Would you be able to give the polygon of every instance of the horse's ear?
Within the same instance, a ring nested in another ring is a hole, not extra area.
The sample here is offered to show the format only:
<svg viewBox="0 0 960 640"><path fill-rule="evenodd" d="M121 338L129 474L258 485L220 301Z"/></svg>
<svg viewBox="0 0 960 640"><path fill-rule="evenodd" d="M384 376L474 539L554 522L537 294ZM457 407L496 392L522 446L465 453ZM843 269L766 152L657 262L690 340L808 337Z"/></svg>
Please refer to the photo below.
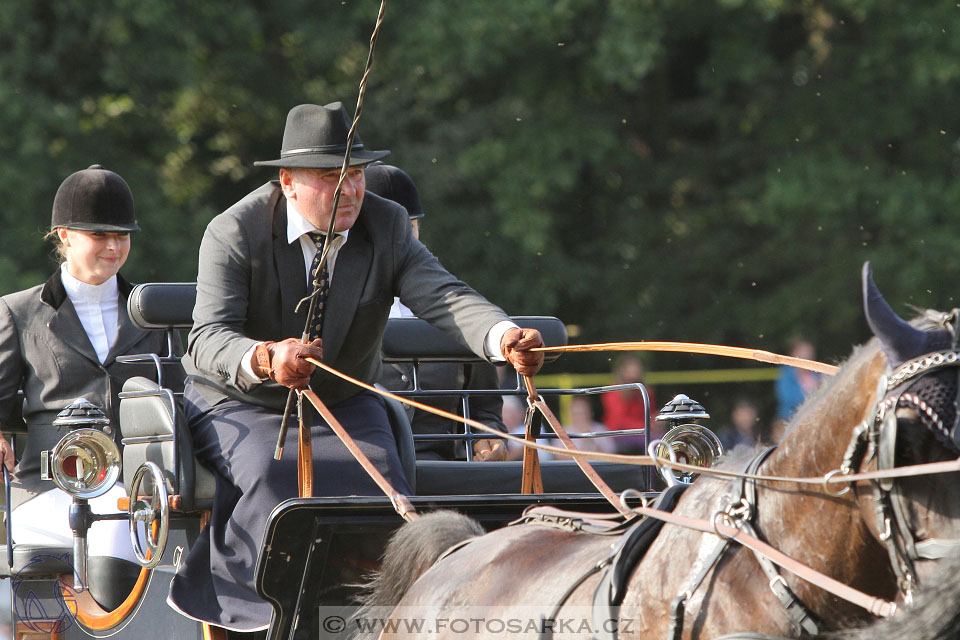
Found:
<svg viewBox="0 0 960 640"><path fill-rule="evenodd" d="M926 353L928 336L927 332L917 329L898 316L884 299L873 280L871 267L869 261L864 263L862 270L862 278L864 309L867 321L873 333L880 341L890 367L894 368L906 361Z"/></svg>

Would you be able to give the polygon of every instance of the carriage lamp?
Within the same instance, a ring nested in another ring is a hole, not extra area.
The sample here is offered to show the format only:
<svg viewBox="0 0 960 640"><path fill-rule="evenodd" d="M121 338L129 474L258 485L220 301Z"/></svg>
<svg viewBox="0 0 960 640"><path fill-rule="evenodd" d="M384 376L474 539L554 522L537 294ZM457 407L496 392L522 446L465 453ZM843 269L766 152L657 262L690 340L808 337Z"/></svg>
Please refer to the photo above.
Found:
<svg viewBox="0 0 960 640"><path fill-rule="evenodd" d="M710 467L723 453L723 447L719 439L710 429L698 424L699 420L708 419L710 416L702 405L684 394L679 394L662 408L655 420L666 423L666 434L659 440L651 443L652 455L682 463L703 467ZM677 482L688 484L698 475L690 471L673 470L662 466L659 470L669 486Z"/></svg>
<svg viewBox="0 0 960 640"><path fill-rule="evenodd" d="M74 535L74 588L79 591L85 589L86 579L87 533L91 525L98 520L111 519L123 519L125 514L98 515L93 513L87 500L101 496L108 492L118 480L121 468L121 458L119 449L111 437L103 432L109 428L109 420L99 408L84 398L78 398L59 413L52 425L66 427L69 431L52 450L41 452L41 478L53 481L56 486L71 495L73 499L69 513L69 523Z"/></svg>
<svg viewBox="0 0 960 640"><path fill-rule="evenodd" d="M57 487L77 498L88 499L99 497L109 491L119 478L121 466L120 451L113 439L102 431L110 422L100 409L84 398L79 398L62 410L52 424L70 429L51 451L41 452L41 476L54 482Z"/></svg>

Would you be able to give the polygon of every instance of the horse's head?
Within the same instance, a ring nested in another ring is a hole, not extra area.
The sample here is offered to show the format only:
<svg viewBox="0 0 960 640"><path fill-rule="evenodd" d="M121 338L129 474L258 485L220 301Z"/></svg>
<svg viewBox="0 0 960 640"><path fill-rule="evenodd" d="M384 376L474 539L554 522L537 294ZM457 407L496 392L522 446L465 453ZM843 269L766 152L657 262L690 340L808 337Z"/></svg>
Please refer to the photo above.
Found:
<svg viewBox="0 0 960 640"><path fill-rule="evenodd" d="M887 359L887 377L880 382L877 407L864 438L867 460L873 459L880 470L910 465L956 459L960 454L960 412L958 406L960 355L958 348L957 313L941 314L930 312L912 324L901 319L885 301L873 281L868 262L863 269L864 306L867 320ZM927 582L935 569L933 560L956 553L960 548L960 475L948 473L881 481L873 484L873 503L878 535L896 559L894 569L900 579L902 589L911 590L913 582Z"/></svg>

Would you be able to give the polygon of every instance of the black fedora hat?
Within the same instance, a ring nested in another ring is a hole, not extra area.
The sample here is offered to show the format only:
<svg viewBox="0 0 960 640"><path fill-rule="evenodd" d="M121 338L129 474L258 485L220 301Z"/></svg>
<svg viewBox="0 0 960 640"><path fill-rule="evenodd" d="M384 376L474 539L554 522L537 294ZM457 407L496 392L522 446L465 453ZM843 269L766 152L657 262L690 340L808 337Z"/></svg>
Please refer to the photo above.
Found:
<svg viewBox="0 0 960 640"><path fill-rule="evenodd" d="M101 232L130 232L141 231L135 220L134 200L130 188L120 175L95 164L84 170L78 171L67 177L59 187L54 200L51 221L51 228L63 227L71 229Z"/></svg>
<svg viewBox="0 0 960 640"><path fill-rule="evenodd" d="M289 111L284 130L280 159L254 162L255 166L271 166L293 168L306 168L329 169L341 167L346 151L346 143L351 122L341 102L335 102L324 106L309 104L298 105ZM390 151L366 151L358 134L355 134L351 151L351 165L363 165L389 155Z"/></svg>
<svg viewBox="0 0 960 640"><path fill-rule="evenodd" d="M425 216L419 197L417 188L411 177L405 172L397 167L380 162L374 162L367 167L365 171L366 191L398 203L405 207L411 220L421 218Z"/></svg>

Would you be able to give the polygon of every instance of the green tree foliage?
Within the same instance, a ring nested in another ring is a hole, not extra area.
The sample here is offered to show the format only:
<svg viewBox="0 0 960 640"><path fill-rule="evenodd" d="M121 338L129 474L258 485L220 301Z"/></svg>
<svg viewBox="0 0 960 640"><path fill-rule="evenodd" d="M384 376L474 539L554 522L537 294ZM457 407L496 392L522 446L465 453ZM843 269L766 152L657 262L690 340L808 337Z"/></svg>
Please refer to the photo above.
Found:
<svg viewBox="0 0 960 640"><path fill-rule="evenodd" d="M513 313L552 314L583 328L578 341L662 339L722 342L781 351L792 334L812 335L828 360L841 356L867 335L859 304L859 265L873 259L880 286L895 305L953 307L958 230L950 225L960 165L960 112L955 108L960 72L960 8L951 3L862 0L553 0L549 2L389 0L360 129L367 147L393 149L392 161L417 179L425 206L424 238L447 267ZM272 175L251 162L277 156L286 111L296 103L342 100L353 110L378 1L124 0L8 0L0 4L0 190L6 202L0 213L0 292L40 282L52 268L40 239L57 185L68 173L96 162L121 172L134 189L141 226L127 273L135 280L192 280L201 231L211 217Z"/></svg>

